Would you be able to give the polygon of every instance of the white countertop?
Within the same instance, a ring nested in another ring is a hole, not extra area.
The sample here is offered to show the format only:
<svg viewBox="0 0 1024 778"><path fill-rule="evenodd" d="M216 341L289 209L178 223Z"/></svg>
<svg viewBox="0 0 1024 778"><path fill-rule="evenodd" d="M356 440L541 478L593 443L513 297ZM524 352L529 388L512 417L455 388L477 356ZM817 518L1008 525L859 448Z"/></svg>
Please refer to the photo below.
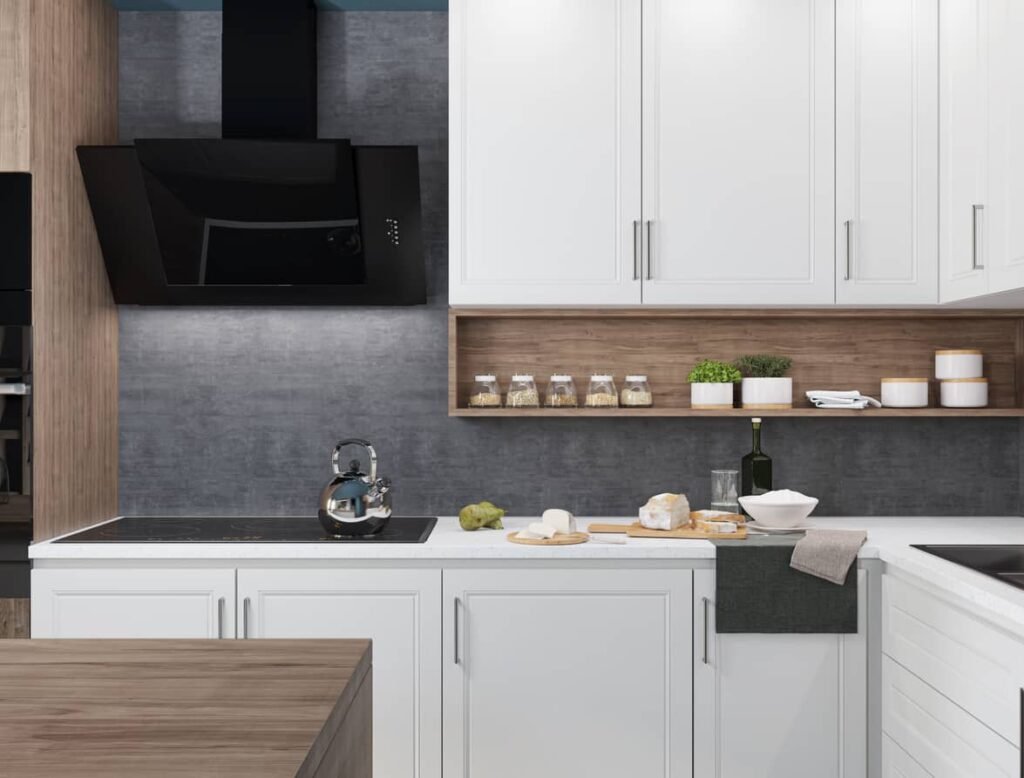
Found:
<svg viewBox="0 0 1024 778"><path fill-rule="evenodd" d="M30 546L29 555L33 560L284 560L378 560L382 562L408 560L443 562L447 560L602 560L608 562L635 560L656 561L713 560L716 547L707 541L630 538L623 546L591 542L568 546L527 546L508 542L507 535L537 518L505 518L505 530L462 531L455 517L441 517L426 544L293 543L285 544L233 542L229 543L54 543L50 540ZM816 526L868 530L868 539L860 554L860 559L880 559L893 571L914 575L982 610L1008 628L1024 636L1024 591L909 546L913 544L1024 544L1024 518L963 517L901 517L843 518L811 517ZM617 518L579 519L582 529L592 521L631 523L634 519Z"/></svg>

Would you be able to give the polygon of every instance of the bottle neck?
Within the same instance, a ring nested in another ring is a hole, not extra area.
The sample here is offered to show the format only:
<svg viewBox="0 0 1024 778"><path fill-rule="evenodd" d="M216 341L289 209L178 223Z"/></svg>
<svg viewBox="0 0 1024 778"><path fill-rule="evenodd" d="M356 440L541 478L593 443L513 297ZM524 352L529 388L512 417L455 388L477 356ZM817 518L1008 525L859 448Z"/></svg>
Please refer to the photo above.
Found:
<svg viewBox="0 0 1024 778"><path fill-rule="evenodd" d="M753 453L757 454L761 453L761 426L756 424L753 427L752 437L753 441Z"/></svg>

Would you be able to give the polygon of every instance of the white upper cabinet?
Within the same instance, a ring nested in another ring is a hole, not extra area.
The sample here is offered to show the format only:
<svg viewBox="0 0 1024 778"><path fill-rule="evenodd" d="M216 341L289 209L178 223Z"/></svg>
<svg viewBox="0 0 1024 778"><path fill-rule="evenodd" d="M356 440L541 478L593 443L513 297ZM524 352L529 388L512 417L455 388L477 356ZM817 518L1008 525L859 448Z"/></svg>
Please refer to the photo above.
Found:
<svg viewBox="0 0 1024 778"><path fill-rule="evenodd" d="M989 277L986 267L985 245L986 209L988 198L988 142L989 0L941 0L939 7L940 53L940 157L940 296L942 302L950 302L989 293Z"/></svg>
<svg viewBox="0 0 1024 778"><path fill-rule="evenodd" d="M452 0L450 7L450 303L455 304L640 304L638 226L641 201L641 0Z"/></svg>
<svg viewBox="0 0 1024 778"><path fill-rule="evenodd" d="M834 0L727 0L644 0L644 201L645 239L649 228L650 245L645 247L643 302L658 304L830 304L834 302L834 116L835 34Z"/></svg>
<svg viewBox="0 0 1024 778"><path fill-rule="evenodd" d="M938 297L938 0L837 0L836 149L836 301L841 304L876 305L937 304Z"/></svg>

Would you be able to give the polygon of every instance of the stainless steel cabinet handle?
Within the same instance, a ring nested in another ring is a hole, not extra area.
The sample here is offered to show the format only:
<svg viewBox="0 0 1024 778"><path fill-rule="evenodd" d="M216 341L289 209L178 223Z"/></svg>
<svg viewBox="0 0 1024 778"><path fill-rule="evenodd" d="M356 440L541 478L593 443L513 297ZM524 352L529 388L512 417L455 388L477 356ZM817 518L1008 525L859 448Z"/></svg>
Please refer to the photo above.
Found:
<svg viewBox="0 0 1024 778"><path fill-rule="evenodd" d="M225 599L224 597L220 597L217 602L217 639L224 639L224 615Z"/></svg>
<svg viewBox="0 0 1024 778"><path fill-rule="evenodd" d="M708 656L709 604L709 599L706 597L702 597L703 613L703 649L702 662L706 665L709 663Z"/></svg>
<svg viewBox="0 0 1024 778"><path fill-rule="evenodd" d="M979 224L982 220L985 205L975 203L972 207L972 269L976 270L980 270L984 269L983 238L983 224Z"/></svg>
<svg viewBox="0 0 1024 778"><path fill-rule="evenodd" d="M246 640L249 636L249 614L251 601L249 597L245 597L243 601L243 632L242 636Z"/></svg>
<svg viewBox="0 0 1024 778"><path fill-rule="evenodd" d="M652 234L652 221L648 220L646 223L646 271L645 280L652 280L653 276L652 266L654 253L653 251Z"/></svg>
<svg viewBox="0 0 1024 778"><path fill-rule="evenodd" d="M641 234L641 225L639 220L633 220L633 280L636 281L640 280L640 274L639 265L642 241Z"/></svg>
<svg viewBox="0 0 1024 778"><path fill-rule="evenodd" d="M460 663L459 642L460 638L459 621L459 612L461 604L460 598L456 597L454 599L454 641L453 645L454 659L454 663L458 666Z"/></svg>
<svg viewBox="0 0 1024 778"><path fill-rule="evenodd" d="M845 230L845 249L846 253L845 260L845 271L844 280L850 281L852 277L852 245L851 241L852 225L851 219L844 222Z"/></svg>

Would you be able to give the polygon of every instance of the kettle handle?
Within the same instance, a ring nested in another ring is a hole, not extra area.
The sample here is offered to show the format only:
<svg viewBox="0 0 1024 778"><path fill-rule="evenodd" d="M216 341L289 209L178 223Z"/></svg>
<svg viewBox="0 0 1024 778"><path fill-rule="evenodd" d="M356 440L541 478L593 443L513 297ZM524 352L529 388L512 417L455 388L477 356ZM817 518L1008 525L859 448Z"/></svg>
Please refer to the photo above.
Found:
<svg viewBox="0 0 1024 778"><path fill-rule="evenodd" d="M337 443L332 454L332 465L333 471L336 475L342 473L342 469L340 463L340 455L341 451L345 446L352 445L356 445L365 449L368 453L370 464L370 469L369 478L371 483L376 481L377 465L377 455L374 448L368 441L361 439L346 439Z"/></svg>

